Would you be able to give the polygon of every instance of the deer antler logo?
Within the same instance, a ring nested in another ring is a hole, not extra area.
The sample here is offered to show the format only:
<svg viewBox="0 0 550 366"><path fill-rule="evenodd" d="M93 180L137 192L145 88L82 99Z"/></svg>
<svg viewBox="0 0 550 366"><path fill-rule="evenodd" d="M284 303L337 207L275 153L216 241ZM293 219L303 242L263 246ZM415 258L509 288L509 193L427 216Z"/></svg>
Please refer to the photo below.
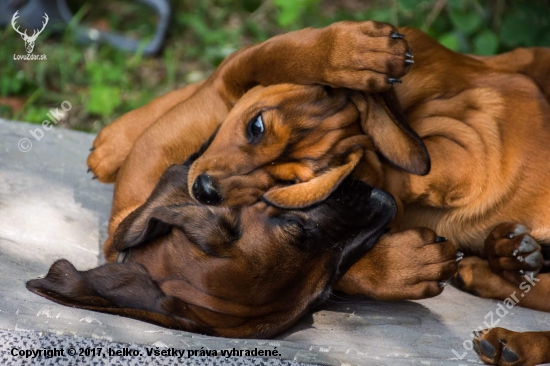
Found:
<svg viewBox="0 0 550 366"><path fill-rule="evenodd" d="M28 31L23 32L19 31L19 25L16 29L16 19L19 18L17 10L16 13L13 15L11 23L14 30L21 35L25 43L25 46L27 53L31 54L34 48L35 42L38 36L45 28L47 24L49 19L46 13L44 15L45 22L42 22L43 26L40 31L34 30L32 35L30 37L26 32Z"/></svg>

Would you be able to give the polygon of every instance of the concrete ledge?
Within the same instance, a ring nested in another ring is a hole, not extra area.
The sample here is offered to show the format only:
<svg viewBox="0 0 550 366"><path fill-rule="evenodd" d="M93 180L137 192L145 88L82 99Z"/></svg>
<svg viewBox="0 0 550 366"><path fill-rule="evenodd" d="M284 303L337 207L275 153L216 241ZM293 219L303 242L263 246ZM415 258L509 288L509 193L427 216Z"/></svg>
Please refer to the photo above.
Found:
<svg viewBox="0 0 550 366"><path fill-rule="evenodd" d="M515 307L501 319L495 312L498 302L478 298L448 287L442 295L434 299L413 302L389 303L334 297L318 311L302 319L300 323L275 340L243 340L208 337L166 329L131 319L61 306L28 292L24 285L26 281L45 274L50 265L57 259L66 258L81 270L92 268L102 263L100 245L104 240L113 188L91 180L85 162L94 135L60 129L45 131L39 142L28 132L41 126L0 120L0 336L3 340L26 333L34 335L45 332L62 344L70 335L96 342L103 341L109 344L124 343L194 349L202 347L214 349L252 349L256 347L277 348L283 359L325 365L462 365L480 362L474 352L465 350L462 343L471 339L471 331L490 321L491 310L501 326L517 330L550 330L550 314ZM33 144L29 152L22 152L17 144L26 137ZM6 354L9 350L6 342L2 342L0 352Z"/></svg>

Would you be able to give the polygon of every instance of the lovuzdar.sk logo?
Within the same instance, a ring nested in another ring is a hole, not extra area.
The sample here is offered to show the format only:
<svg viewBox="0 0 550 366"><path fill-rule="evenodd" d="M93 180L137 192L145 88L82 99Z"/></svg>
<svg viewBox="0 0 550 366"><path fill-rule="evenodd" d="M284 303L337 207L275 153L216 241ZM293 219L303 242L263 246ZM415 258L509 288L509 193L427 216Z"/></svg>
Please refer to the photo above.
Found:
<svg viewBox="0 0 550 366"><path fill-rule="evenodd" d="M42 32L45 28L48 23L49 18L47 14L44 13L42 25L42 29L38 30L33 30L32 36L27 34L27 28L23 33L18 29L21 27L16 25L16 19L19 19L18 11L16 11L12 18L11 24L14 30L21 36L24 41L27 54L25 55L18 55L14 54L14 60L48 60L45 54L40 55L36 55L32 54L35 46L36 39Z"/></svg>

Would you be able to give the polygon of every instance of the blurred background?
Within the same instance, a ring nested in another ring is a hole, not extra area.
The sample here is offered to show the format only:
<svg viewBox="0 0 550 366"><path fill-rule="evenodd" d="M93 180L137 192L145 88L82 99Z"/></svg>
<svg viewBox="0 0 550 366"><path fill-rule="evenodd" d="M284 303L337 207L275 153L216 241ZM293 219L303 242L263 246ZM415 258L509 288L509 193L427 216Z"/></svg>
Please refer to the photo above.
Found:
<svg viewBox="0 0 550 366"><path fill-rule="evenodd" d="M96 132L122 114L145 104L153 98L169 91L206 78L226 56L243 46L262 41L276 34L306 27L321 27L340 20L376 20L420 28L453 50L480 55L491 55L524 46L550 46L550 0L544 0L335 0L168 0L170 7L169 22L162 46L155 55L147 55L146 45L154 37L160 17L151 7L137 1L107 0L68 0L67 5L74 16L66 26L56 27L52 20L37 39L34 54L46 54L48 61L28 61L14 60L14 54L26 54L24 44L9 23L0 29L0 117L36 123L42 122L50 108L59 108L62 101L69 100L73 106L67 118L58 124L68 128ZM92 29L96 32L113 32L140 42L141 47L129 52L107 43L83 43L78 38L79 29ZM38 0L15 0L22 4ZM11 12L7 16L9 22L12 16Z"/></svg>

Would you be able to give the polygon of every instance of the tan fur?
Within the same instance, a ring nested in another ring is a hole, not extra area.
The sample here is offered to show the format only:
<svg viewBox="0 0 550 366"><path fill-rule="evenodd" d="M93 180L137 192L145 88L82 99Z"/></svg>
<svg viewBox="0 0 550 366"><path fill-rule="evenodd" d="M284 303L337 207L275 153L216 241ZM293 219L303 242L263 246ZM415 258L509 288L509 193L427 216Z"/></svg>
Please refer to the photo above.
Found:
<svg viewBox="0 0 550 366"><path fill-rule="evenodd" d="M370 22L354 23L345 21L320 30L309 29L278 37L233 55L202 85L180 102L177 106L169 109L137 139L122 167L111 161L104 166L90 165L101 181L109 181L109 175L117 174L108 238L103 249L108 260L113 261L118 253L112 246L112 238L121 221L145 201L163 172L170 164L182 161L199 148L222 121L245 116L252 117L254 110L247 115L243 114L259 100L277 107L289 101L287 116L294 126L308 100L312 105L308 111L325 113L324 119L295 143L293 151L295 160L275 165L267 164L264 169L232 182L232 189L243 193L235 203L243 204L250 197L260 197L273 183L273 179L307 181L314 178L315 169L335 163L347 156L350 145L337 146L340 141L353 135L363 149L363 161L355 168L357 172L377 172L373 176L362 179L374 186L382 185L382 166L368 137L363 135L356 120L359 115L356 106L346 102L347 91L332 90L330 97L323 88L288 85L255 88L235 104L246 90L235 89L236 85L253 86L257 83L268 84L278 82L321 82L334 86L346 86L358 89L368 85L372 92L383 91L391 86L385 82L387 77L400 78L407 70L405 52L409 50L406 43L399 39L390 39L389 35L397 29L389 25ZM399 290L392 295L386 290L380 295L387 299L420 298L423 293L433 297L443 290L437 283L449 278L441 268L455 268L452 241L439 246L451 249L440 253L438 261L442 267L433 266L430 281L418 277L413 292L404 286L403 276L413 280L417 271L404 272L391 281ZM432 244L436 234L414 236L414 229L410 235L394 237L395 249L385 252L389 258L378 257L378 263L388 260L388 268L394 266L391 253L415 242ZM105 134L94 142L95 150L91 153L89 161L98 160L114 147ZM112 131L132 130L135 126L129 118L123 117L113 123ZM290 138L289 131L281 122L276 133L284 142ZM220 151L220 163L233 164L231 151ZM408 262L399 264L404 268L415 268L423 261L410 256ZM232 142L235 136L231 131L222 132L223 124L218 135ZM377 269L358 267L358 277L365 276L365 271L375 273ZM350 45L358 57L341 57ZM368 291L370 279L360 284L365 293L371 294L379 290ZM332 61L323 60L315 67L310 60L319 60L328 55ZM291 49L302 42L300 55L295 55ZM303 117L302 122L307 127L313 121ZM263 66L268 62L277 67L267 70ZM241 61L253 58L255 63ZM314 106L316 99L323 103ZM114 135L112 143L119 143ZM314 158L308 164L306 157ZM143 107L145 113L150 106ZM250 189L251 181L255 186Z"/></svg>
<svg viewBox="0 0 550 366"><path fill-rule="evenodd" d="M363 181L373 182L392 193L403 211L396 223L402 229L428 227L458 243L460 249L472 254L483 254L485 239L493 228L504 222L518 222L530 228L532 236L543 246L550 243L550 192L548 162L550 158L550 107L548 103L550 84L550 50L539 48L517 50L507 54L486 58L461 55L446 49L421 32L403 27L402 31L414 50L415 64L411 71L395 89L398 100L415 132L422 138L431 158L431 172L424 176L411 174L377 158L371 145L363 146L367 164L360 164L355 171ZM387 91L385 76L401 64L400 74L405 74L404 59L390 56L404 53L407 47L381 36L363 39L364 26L371 34L387 32L385 28L359 23L340 23L321 30L306 30L277 37L233 55L187 100L164 115L139 138L118 174L111 224L111 233L125 216L146 199L159 176L170 163L183 160L225 120L236 117L239 106L254 106L252 98L229 111L248 89L257 84L267 85L285 82L301 84L321 84L371 92ZM273 186L273 173L282 178L315 179L314 168L303 157L285 167L269 168L269 158L262 162L267 166L235 182L234 190L243 193L226 204L247 203L245 197L259 197ZM284 98L280 99L268 88L257 90L256 98L265 90L270 91L268 98L276 103L292 103L291 86L286 91L277 90ZM329 151L338 138L351 137L352 133L338 136L326 146L320 139L304 151ZM395 151L399 159L411 152L411 143L398 137ZM234 142L236 130L223 131L223 123L216 139L227 139L226 148ZM282 127L275 132L284 141L290 139L292 135ZM219 150L219 157L230 167L232 155ZM369 137L376 127L365 123L363 132ZM343 125L354 116L351 109L347 118L333 117ZM540 300L525 301L526 307L541 307ZM384 64L390 67L376 77L368 70L383 69ZM281 141L266 151L268 156L274 156ZM238 115L244 122L253 117L252 113ZM381 50L388 50L389 59L380 58ZM391 140L379 139L377 143L391 145ZM364 270L349 274L351 280ZM497 283L487 282L492 290ZM260 159L257 155L247 159Z"/></svg>

